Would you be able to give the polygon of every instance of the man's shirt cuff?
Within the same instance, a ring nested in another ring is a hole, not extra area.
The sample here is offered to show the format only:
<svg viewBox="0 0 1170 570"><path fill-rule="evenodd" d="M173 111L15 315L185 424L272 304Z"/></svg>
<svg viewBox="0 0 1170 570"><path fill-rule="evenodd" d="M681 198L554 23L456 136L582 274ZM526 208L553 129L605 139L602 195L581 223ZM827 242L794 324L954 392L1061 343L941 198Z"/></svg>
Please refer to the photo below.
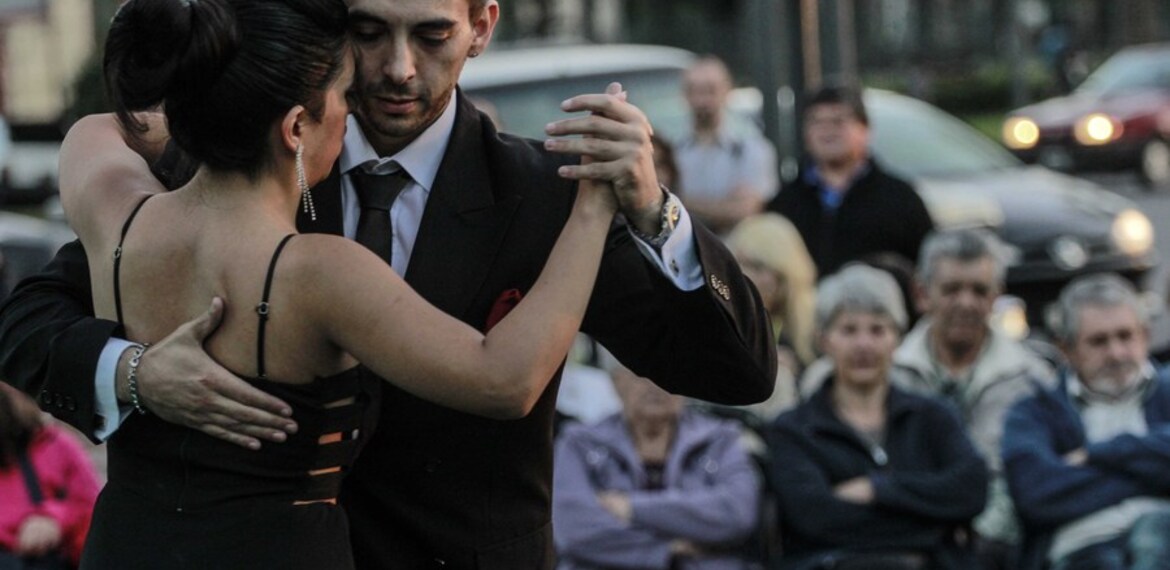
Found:
<svg viewBox="0 0 1170 570"><path fill-rule="evenodd" d="M698 255L691 219L686 209L680 205L680 217L674 230L659 251L654 248L637 236L633 231L629 230L642 254L649 260L681 291L695 291L704 285L702 268Z"/></svg>
<svg viewBox="0 0 1170 570"><path fill-rule="evenodd" d="M116 375L118 362L124 352L135 344L122 339L110 338L100 355L95 375L95 414L99 417L98 426L93 435L97 439L104 442L114 434L132 410L132 406L120 406L117 401L116 388Z"/></svg>

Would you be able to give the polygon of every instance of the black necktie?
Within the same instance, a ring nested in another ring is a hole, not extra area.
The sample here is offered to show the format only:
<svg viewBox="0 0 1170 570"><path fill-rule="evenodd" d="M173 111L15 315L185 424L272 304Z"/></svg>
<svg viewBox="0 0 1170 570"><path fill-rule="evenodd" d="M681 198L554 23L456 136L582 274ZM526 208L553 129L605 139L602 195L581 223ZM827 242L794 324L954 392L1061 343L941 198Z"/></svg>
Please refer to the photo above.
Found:
<svg viewBox="0 0 1170 570"><path fill-rule="evenodd" d="M355 239L383 259L390 265L392 256L392 227L389 212L395 199L411 179L408 173L403 169L387 174L371 174L358 169L350 173L351 180L356 191L360 207L360 212Z"/></svg>

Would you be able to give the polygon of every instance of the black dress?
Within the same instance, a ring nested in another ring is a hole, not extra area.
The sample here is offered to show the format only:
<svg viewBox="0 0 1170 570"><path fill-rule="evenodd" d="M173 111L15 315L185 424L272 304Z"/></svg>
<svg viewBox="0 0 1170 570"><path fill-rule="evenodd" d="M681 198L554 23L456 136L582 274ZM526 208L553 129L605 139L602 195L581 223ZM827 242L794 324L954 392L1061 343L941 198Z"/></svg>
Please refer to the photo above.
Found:
<svg viewBox="0 0 1170 570"><path fill-rule="evenodd" d="M83 569L345 569L353 567L347 518L336 499L343 478L376 420L377 381L364 368L356 367L340 374L299 385L252 379L253 385L289 403L300 429L284 443L264 445L259 451L249 450L150 415L132 414L109 441L109 481L99 497L81 563ZM262 348L269 286L275 262L289 235L274 252L261 305L259 343ZM258 353L258 369L263 376L263 350ZM115 298L121 320L119 292L115 286Z"/></svg>

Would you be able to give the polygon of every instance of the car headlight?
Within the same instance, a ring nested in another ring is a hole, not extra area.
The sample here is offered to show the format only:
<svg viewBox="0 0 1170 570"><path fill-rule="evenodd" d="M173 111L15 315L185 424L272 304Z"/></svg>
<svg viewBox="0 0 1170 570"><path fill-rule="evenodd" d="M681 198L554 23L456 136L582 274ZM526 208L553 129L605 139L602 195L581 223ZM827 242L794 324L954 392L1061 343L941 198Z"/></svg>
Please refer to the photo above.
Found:
<svg viewBox="0 0 1170 570"><path fill-rule="evenodd" d="M1022 340L1028 336L1030 329L1027 317L1026 303L1018 297L1010 295L1003 295L995 300L990 320L993 326L1015 340Z"/></svg>
<svg viewBox="0 0 1170 570"><path fill-rule="evenodd" d="M1155 239L1153 226L1147 217L1142 213L1134 209L1126 209L1119 213L1112 225L1112 237L1115 244L1120 251L1130 255L1140 255L1149 251L1154 243Z"/></svg>
<svg viewBox="0 0 1170 570"><path fill-rule="evenodd" d="M1087 146L1100 145L1119 139L1123 131L1123 127L1119 120L1102 113L1094 113L1082 117L1076 124L1074 128L1074 137L1080 143Z"/></svg>
<svg viewBox="0 0 1170 570"><path fill-rule="evenodd" d="M1063 236L1053 241L1049 248L1050 255L1055 264L1062 269L1070 271L1079 269L1087 264L1089 260L1089 252L1083 243L1075 237L1067 236Z"/></svg>
<svg viewBox="0 0 1170 570"><path fill-rule="evenodd" d="M1004 123L1002 136L1005 143L1009 148L1021 150L1028 149L1034 147L1038 142L1040 133L1038 125L1031 119L1024 117L1014 117L1009 119Z"/></svg>

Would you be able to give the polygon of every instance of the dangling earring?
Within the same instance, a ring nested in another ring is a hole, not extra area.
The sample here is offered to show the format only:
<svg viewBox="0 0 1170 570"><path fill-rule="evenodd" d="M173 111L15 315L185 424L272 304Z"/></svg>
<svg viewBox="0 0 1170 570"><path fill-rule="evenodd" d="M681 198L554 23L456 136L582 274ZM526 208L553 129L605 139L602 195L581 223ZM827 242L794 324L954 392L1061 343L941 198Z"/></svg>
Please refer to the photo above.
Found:
<svg viewBox="0 0 1170 570"><path fill-rule="evenodd" d="M296 152L296 167L297 183L302 196L303 211L309 214L311 220L315 222L317 219L314 205L304 169L303 152L303 144L299 143Z"/></svg>

